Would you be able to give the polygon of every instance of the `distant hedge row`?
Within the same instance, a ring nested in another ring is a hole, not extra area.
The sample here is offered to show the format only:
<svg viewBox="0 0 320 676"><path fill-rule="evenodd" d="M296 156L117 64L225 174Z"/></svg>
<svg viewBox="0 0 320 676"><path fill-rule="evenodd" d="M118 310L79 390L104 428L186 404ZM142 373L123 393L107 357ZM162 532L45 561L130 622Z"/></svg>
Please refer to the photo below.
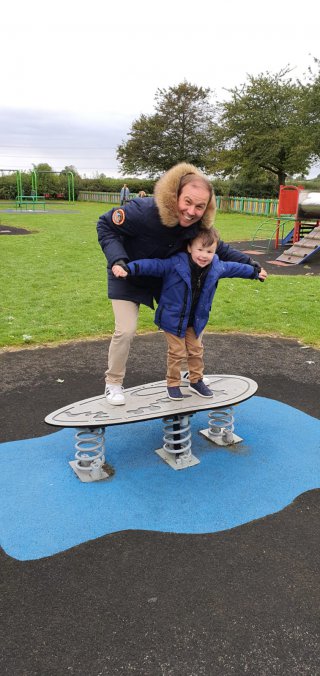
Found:
<svg viewBox="0 0 320 676"><path fill-rule="evenodd" d="M275 180L271 175L270 179L260 180L250 180L242 178L226 180L218 179L212 181L216 194L220 196L236 196L266 198L278 198L278 189ZM99 176L92 178L84 178L75 174L75 198L77 199L79 190L86 190L100 192L119 192L124 182L128 185L130 192L137 193L143 189L149 196L153 191L155 181L151 179L125 178L118 179ZM50 198L57 199L68 198L67 179L64 175L46 173L38 177L38 195L50 195ZM5 174L0 177L0 199L14 200L17 195L16 174ZM303 179L299 182L288 179L287 184L301 184L310 190L320 191L320 178L309 180ZM23 195L30 195L32 187L31 182L31 172L22 173Z"/></svg>
<svg viewBox="0 0 320 676"><path fill-rule="evenodd" d="M90 178L83 178L76 174L74 177L76 200L79 190L85 190L107 192L120 192L122 186L124 182L128 184L129 190L133 193L137 193L142 190L149 194L152 194L155 180L127 178L118 179L102 177ZM68 199L67 176L61 175L46 173L47 174L39 174L37 184L39 195L49 195L54 199L62 195ZM0 175L0 199L14 200L17 195L17 189L16 174L13 173ZM31 172L21 172L23 191L23 195L30 195L32 188Z"/></svg>

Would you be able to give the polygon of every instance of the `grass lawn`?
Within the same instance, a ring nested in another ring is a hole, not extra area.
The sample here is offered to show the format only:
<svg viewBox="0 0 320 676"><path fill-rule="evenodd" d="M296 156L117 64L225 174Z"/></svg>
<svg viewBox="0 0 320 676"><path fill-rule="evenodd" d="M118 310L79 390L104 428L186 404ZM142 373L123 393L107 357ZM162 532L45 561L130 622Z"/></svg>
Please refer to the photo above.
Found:
<svg viewBox="0 0 320 676"><path fill-rule="evenodd" d="M4 205L0 203L0 225L30 229L33 234L17 236L0 235L1 257L0 286L1 290L0 327L0 347L35 345L81 338L100 338L113 332L113 317L110 304L106 297L106 260L97 242L96 223L99 215L108 209L111 205L79 202L67 213L2 213ZM283 276L271 275L265 283L241 280L220 280L207 331L254 333L292 337L320 348L320 318L314 304L319 303L319 280L310 276ZM216 224L224 241L251 240L263 217L218 213ZM153 322L153 311L143 307L140 314L139 332L157 330ZM68 203L59 204L60 209L69 210Z"/></svg>

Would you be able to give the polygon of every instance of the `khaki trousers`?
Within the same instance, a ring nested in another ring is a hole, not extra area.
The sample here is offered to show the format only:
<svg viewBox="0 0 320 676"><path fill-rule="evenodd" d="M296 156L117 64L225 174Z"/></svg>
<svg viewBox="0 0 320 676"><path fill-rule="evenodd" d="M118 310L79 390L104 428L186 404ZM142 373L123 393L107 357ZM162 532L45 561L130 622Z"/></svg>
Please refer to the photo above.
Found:
<svg viewBox="0 0 320 676"><path fill-rule="evenodd" d="M119 300L111 300L115 321L115 330L109 347L108 358L108 367L105 373L105 379L107 384L118 384L122 385L125 375L131 344L136 332L138 320L139 308L139 304L131 301ZM182 370L187 371L186 360L186 351L183 357L181 365ZM179 374L179 383L180 381L180 372Z"/></svg>
<svg viewBox="0 0 320 676"><path fill-rule="evenodd" d="M112 300L112 304L115 320L115 330L109 347L108 358L108 367L105 373L107 383L114 384L122 384L126 371L126 366L132 341L136 332L139 309L139 304L134 302L121 300Z"/></svg>
<svg viewBox="0 0 320 676"><path fill-rule="evenodd" d="M187 361L189 373L189 381L193 383L197 382L203 378L204 365L203 360L203 354L202 333L197 339L193 327L188 327L186 331L185 337L181 338L175 335L165 332L165 336L168 344L167 359L167 373L166 377L168 386L179 386L181 381L180 374L187 353Z"/></svg>

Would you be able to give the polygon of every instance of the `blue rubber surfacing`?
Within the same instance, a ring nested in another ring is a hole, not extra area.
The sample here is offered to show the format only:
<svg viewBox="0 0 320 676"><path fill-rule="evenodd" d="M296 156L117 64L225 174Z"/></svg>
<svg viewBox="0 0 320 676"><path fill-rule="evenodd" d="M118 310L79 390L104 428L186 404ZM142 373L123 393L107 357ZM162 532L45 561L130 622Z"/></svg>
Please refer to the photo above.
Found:
<svg viewBox="0 0 320 676"><path fill-rule="evenodd" d="M283 509L300 494L320 486L320 421L287 405L271 399L255 396L235 407L235 433L244 438L242 444L220 449L197 432L207 427L207 412L199 412L191 418L193 452L201 463L185 470L174 471L153 451L162 446L163 427L161 419L106 428L106 460L115 468L115 476L110 480L93 483L81 483L67 462L74 459L74 429L66 429L44 437L0 444L0 484L1 544L8 555L20 560L30 560L52 555L92 539L122 530L144 530L183 533L211 533L232 528Z"/></svg>

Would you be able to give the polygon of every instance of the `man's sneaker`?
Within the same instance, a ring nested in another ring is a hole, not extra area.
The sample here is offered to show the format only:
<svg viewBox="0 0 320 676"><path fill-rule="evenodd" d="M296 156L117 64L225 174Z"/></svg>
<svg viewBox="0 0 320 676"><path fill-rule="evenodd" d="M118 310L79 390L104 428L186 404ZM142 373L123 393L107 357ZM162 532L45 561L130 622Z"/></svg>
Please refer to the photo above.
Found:
<svg viewBox="0 0 320 676"><path fill-rule="evenodd" d="M183 372L181 370L181 381L189 384L189 371ZM205 385L209 385L210 383L210 379L204 376L203 378L203 382Z"/></svg>
<svg viewBox="0 0 320 676"><path fill-rule="evenodd" d="M209 398L213 396L213 392L207 387L203 381L204 380L200 380L196 383L194 383L189 385L189 390L198 395L205 398Z"/></svg>
<svg viewBox="0 0 320 676"><path fill-rule="evenodd" d="M107 402L113 405L121 405L125 404L125 398L123 392L123 387L119 384L112 384L108 383L107 385L106 383L105 394Z"/></svg>
<svg viewBox="0 0 320 676"><path fill-rule="evenodd" d="M168 385L167 390L168 396L170 399L178 401L179 400L183 400L183 395L179 387L177 386L169 387Z"/></svg>

